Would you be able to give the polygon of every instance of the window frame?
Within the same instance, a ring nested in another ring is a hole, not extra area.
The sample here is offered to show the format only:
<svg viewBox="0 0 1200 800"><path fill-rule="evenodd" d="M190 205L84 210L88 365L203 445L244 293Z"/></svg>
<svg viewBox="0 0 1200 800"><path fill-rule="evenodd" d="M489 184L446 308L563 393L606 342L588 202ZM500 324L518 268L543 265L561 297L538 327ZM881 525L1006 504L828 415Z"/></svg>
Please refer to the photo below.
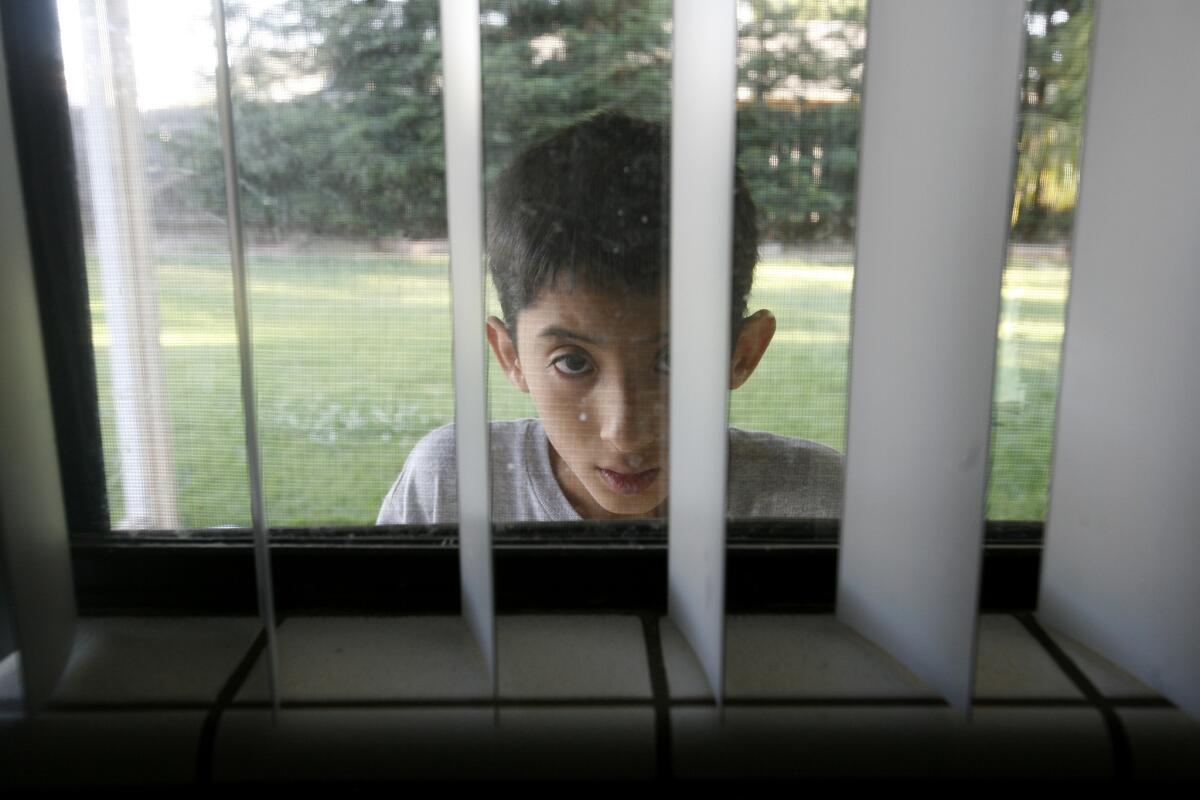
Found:
<svg viewBox="0 0 1200 800"><path fill-rule="evenodd" d="M458 613L460 600L455 526L273 530L271 552L276 605L280 616L298 613ZM201 538L165 532L73 535L71 548L80 612L86 615L122 613L255 613L252 540L247 529ZM520 525L514 535L498 536L494 549L496 608L501 613L567 610L612 611L667 610L667 542L664 522L651 521L616 526L617 536L598 536L567 544L568 524ZM835 607L838 553L838 524L836 520L798 521L730 522L726 585L727 613L831 612ZM1036 608L1041 552L1042 523L990 523L983 555L980 612L1030 611Z"/></svg>
<svg viewBox="0 0 1200 800"><path fill-rule="evenodd" d="M76 169L55 3L17 3L4 5L3 31L20 174L35 273L77 595L81 613L255 613L252 534L249 528L166 531L113 530L109 514ZM270 529L273 573L280 611L455 613L459 607L457 526L360 526ZM665 521L635 523L527 524L495 530L496 603L501 612L573 608L599 610L667 608L667 542ZM829 611L836 595L839 522L835 520L758 520L727 523L727 606L729 611ZM985 522L981 611L1029 610L1036 606L1043 526L1040 522Z"/></svg>

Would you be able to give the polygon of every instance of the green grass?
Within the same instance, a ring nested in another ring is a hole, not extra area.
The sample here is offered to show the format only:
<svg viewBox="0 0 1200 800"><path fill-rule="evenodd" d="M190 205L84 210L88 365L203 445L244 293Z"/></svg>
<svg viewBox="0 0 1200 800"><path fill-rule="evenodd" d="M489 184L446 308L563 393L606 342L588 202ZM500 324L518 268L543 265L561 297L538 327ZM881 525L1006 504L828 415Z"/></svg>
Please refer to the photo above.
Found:
<svg viewBox="0 0 1200 800"><path fill-rule="evenodd" d="M395 256L333 257L317 255L252 256L249 271L262 462L269 521L278 526L371 523L383 496L415 442L429 430L452 421L449 294L445 258L412 259ZM162 344L181 526L248 525L249 505L230 273L227 259L194 257L163 262L158 273ZM813 264L777 259L762 263L750 309L770 308L780 321L776 339L753 378L731 397L731 424L813 439L843 449L852 271L848 264ZM1010 398L995 405L989 518L1039 519L1044 511L1067 272L1060 263L1006 272L1003 320L1020 310L997 360ZM108 485L114 525L123 518L122 482L110 377L108 335L97 275L92 275L92 306ZM493 363L489 373L489 403L494 419L533 415L528 397L511 388Z"/></svg>

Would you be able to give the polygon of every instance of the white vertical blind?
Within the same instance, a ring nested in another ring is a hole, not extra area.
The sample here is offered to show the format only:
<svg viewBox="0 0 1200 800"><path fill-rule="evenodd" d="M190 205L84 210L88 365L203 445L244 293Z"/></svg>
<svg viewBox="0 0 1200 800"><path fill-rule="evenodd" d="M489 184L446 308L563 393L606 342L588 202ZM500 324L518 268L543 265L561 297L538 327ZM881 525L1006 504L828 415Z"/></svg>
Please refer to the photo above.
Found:
<svg viewBox="0 0 1200 800"><path fill-rule="evenodd" d="M28 713L48 700L70 652L76 615L66 523L34 277L10 110L6 62L0 37L0 292L0 374L4 379L0 391L0 543L9 608L0 608L0 613L9 614L19 656L0 664L0 690L17 690L18 697L0 696L0 702L21 704ZM12 681L12 668L19 664L18 681Z"/></svg>
<svg viewBox="0 0 1200 800"><path fill-rule="evenodd" d="M670 324L671 358L669 444L669 613L696 653L718 702L723 694L724 639L725 513L728 436L727 414L730 340L731 278L736 109L736 58L737 28L734 0L702 3L678 2L674 4L672 93L670 265Z"/></svg>
<svg viewBox="0 0 1200 800"><path fill-rule="evenodd" d="M958 707L967 709L971 695L996 331L1011 198L1018 83L1023 41L1023 1L965 3L955 0L871 3L865 80L847 439L847 469L837 605L839 617L892 653Z"/></svg>
<svg viewBox="0 0 1200 800"><path fill-rule="evenodd" d="M1200 53L1195 40L1200 27L1200 3L1174 2L1098 4L1085 127L1084 156L1064 354L1062 384L1038 614L1047 623L1111 658L1194 716L1200 716L1200 495L1200 283L1200 163L1195 154L1200 135Z"/></svg>
<svg viewBox="0 0 1200 800"><path fill-rule="evenodd" d="M244 257L244 249L232 100L223 0L213 0L212 6L218 58L216 77L218 97L217 107L221 131L231 261L246 453L254 545L256 584L259 613L266 633L267 677L273 716L279 712L279 664L267 517L263 491L252 353L249 300Z"/></svg>
<svg viewBox="0 0 1200 800"><path fill-rule="evenodd" d="M495 687L497 672L491 541L491 513L489 483L489 446L486 401L486 361L484 325L482 161L482 115L479 0L441 0L444 116L449 243L453 317L453 346L457 448L459 541L463 613L482 650Z"/></svg>

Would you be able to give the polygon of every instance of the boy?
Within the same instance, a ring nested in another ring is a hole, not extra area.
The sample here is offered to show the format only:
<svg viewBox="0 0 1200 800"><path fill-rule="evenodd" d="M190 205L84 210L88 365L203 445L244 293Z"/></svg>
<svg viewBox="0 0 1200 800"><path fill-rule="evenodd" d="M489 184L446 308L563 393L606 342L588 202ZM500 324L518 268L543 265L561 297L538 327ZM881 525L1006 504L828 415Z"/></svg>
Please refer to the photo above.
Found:
<svg viewBox="0 0 1200 800"><path fill-rule="evenodd" d="M495 523L656 517L665 515L669 448L666 440L669 366L666 297L669 188L664 182L669 145L660 126L607 112L573 125L521 154L500 176L488 206L488 261L505 319L488 319L487 336L493 353L514 387L530 394L540 418L490 423L493 516ZM837 517L841 510L842 456L815 442L730 428L728 513L730 517ZM378 524L430 524L456 521L457 509L454 428L452 424L431 432L416 445L379 511ZM756 209L740 176L736 184L730 389L737 389L750 377L775 333L775 318L766 309L744 317L757 257Z"/></svg>

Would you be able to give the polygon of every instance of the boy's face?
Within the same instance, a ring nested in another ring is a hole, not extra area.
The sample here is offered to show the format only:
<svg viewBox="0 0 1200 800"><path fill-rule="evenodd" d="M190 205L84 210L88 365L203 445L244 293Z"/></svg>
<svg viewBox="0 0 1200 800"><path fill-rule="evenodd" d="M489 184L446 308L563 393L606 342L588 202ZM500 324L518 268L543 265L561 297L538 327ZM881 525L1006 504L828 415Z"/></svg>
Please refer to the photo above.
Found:
<svg viewBox="0 0 1200 800"><path fill-rule="evenodd" d="M568 288L561 282L543 291L538 300L520 312L515 344L500 319L488 320L488 338L497 359L514 385L530 394L549 438L551 464L563 492L583 518L650 517L665 515L668 469L668 316L662 297L598 292L581 286ZM774 318L764 311L751 318L735 347L731 386L740 385L753 369L774 332ZM742 343L748 327L758 334L748 350Z"/></svg>
<svg viewBox="0 0 1200 800"><path fill-rule="evenodd" d="M555 476L567 497L585 519L624 516L658 516L667 494L667 388L667 317L658 297L600 293L579 286L565 290L561 284L544 291L537 301L520 312L515 353L507 353L494 328L499 321L489 321L489 339L514 385L530 394L548 435Z"/></svg>

